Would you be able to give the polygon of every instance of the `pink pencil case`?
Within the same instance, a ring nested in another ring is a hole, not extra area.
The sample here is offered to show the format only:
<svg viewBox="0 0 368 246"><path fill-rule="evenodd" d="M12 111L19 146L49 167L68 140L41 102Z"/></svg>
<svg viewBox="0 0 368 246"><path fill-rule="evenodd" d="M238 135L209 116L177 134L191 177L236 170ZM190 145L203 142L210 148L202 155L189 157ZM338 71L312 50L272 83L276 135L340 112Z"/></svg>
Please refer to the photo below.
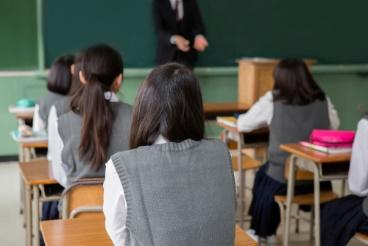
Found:
<svg viewBox="0 0 368 246"><path fill-rule="evenodd" d="M310 143L326 147L352 147L355 135L355 131L337 130L326 130L317 129L313 130L310 136Z"/></svg>

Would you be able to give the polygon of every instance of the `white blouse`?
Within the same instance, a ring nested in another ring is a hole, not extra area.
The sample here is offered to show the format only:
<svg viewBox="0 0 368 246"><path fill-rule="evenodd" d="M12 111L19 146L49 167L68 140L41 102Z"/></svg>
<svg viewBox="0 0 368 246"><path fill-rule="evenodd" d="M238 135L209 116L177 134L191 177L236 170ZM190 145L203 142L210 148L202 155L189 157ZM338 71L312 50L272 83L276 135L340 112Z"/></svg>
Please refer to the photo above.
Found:
<svg viewBox="0 0 368 246"><path fill-rule="evenodd" d="M182 20L184 16L184 11L183 0L174 0L170 0L170 3L173 10L177 9L176 8L176 2L178 1L178 8L179 20Z"/></svg>
<svg viewBox="0 0 368 246"><path fill-rule="evenodd" d="M40 118L39 111L39 104L36 104L35 107L35 109L33 117L33 123L32 128L34 132L43 132L47 129L45 129L45 124L41 117Z"/></svg>
<svg viewBox="0 0 368 246"><path fill-rule="evenodd" d="M126 221L127 211L127 205L122 184L111 159L106 163L105 179L103 184L104 190L104 197L103 210L105 217L105 226L106 230L112 241L115 246L119 246L124 245L125 239L127 235ZM156 140L154 144L163 144L168 142L164 137L160 135Z"/></svg>
<svg viewBox="0 0 368 246"><path fill-rule="evenodd" d="M238 130L244 132L249 132L261 128L269 126L271 122L273 115L273 96L272 91L268 91L265 95L260 98L249 110L247 113L240 115L237 121L237 126ZM339 129L340 121L336 110L329 97L325 97L327 98L329 118L332 129Z"/></svg>
<svg viewBox="0 0 368 246"><path fill-rule="evenodd" d="M52 162L52 170L54 178L58 181L58 183L64 187L66 187L66 182L67 178L64 168L63 170L62 158L63 142L60 136L58 129L58 118L55 106L52 106L50 110L48 121L48 152L47 156L48 160ZM111 102L115 102L119 101L119 100L115 93L111 92L105 92L105 99Z"/></svg>
<svg viewBox="0 0 368 246"><path fill-rule="evenodd" d="M352 155L350 163L350 167L348 176L348 180L349 188L353 194L363 197L368 195L368 119L363 119L359 121L355 138L353 146Z"/></svg>

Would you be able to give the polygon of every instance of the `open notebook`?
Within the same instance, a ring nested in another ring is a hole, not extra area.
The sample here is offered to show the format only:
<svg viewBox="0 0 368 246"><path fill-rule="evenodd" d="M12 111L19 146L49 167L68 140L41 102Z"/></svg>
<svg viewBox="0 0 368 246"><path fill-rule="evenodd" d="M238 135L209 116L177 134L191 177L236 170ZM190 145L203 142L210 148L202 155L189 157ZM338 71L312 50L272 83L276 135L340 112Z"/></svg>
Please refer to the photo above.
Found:
<svg viewBox="0 0 368 246"><path fill-rule="evenodd" d="M33 132L33 135L29 136L30 137L26 137L20 136L18 129L14 131L10 132L10 134L14 141L19 142L24 142L22 143L29 142L35 142L48 140L47 134L43 132Z"/></svg>

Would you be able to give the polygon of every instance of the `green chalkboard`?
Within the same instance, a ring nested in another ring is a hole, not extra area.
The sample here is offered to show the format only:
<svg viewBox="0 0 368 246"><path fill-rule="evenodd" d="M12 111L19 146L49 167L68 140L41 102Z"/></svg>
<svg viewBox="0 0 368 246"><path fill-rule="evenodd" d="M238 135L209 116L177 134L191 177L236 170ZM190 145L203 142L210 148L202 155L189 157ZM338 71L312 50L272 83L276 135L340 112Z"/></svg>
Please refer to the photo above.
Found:
<svg viewBox="0 0 368 246"><path fill-rule="evenodd" d="M329 1L311 0L305 1L283 0L198 0L207 29L207 34L210 46L206 53L200 56L199 66L225 66L234 64L235 59L244 56L281 57L294 56L316 58L322 63L368 63L368 34L366 30L368 2L363 0L351 1ZM107 1L95 0L69 0L57 1L45 1L45 29L47 62L49 63L57 56L97 42L107 42L121 49L128 67L151 67L154 63L155 35L153 29L151 13L151 0L111 0Z"/></svg>
<svg viewBox="0 0 368 246"><path fill-rule="evenodd" d="M330 64L345 63L368 63L368 34L366 30L368 1L364 0L348 1L331 1L311 0L305 1L285 0L198 0L207 29L207 36L211 46L200 57L198 66L227 66L234 65L235 60L240 57L305 57L318 59L320 63ZM96 0L44 0L44 25L46 61L49 65L55 57L95 43L104 42L111 44L121 51L128 67L150 67L154 65L155 40L151 12L151 0L110 0L106 1ZM0 68L17 66L21 67L36 66L36 54L34 6L34 0L1 0L0 15L10 20L0 23L5 29L5 33L0 40L0 51L5 53L0 60ZM11 12L18 13L15 17Z"/></svg>
<svg viewBox="0 0 368 246"><path fill-rule="evenodd" d="M0 70L27 69L32 69L37 67L37 43L36 20L36 4L35 0L0 0L0 32L1 30L0 39Z"/></svg>

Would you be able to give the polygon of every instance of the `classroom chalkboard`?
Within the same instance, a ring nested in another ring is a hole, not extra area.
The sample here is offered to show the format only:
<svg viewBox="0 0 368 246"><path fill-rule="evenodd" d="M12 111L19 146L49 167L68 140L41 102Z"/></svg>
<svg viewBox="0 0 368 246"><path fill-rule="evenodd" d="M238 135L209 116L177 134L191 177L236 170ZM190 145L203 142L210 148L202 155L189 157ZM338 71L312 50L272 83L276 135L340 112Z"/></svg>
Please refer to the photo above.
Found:
<svg viewBox="0 0 368 246"><path fill-rule="evenodd" d="M307 1L281 0L197 0L201 8L210 45L206 53L200 55L198 66L233 66L238 57L303 57L316 59L323 64L347 64L368 63L368 34L365 30L365 26L368 21L368 0L346 1L332 1L311 0ZM46 61L48 65L59 55L74 52L89 45L102 42L111 44L121 51L127 67L150 67L154 65L155 40L151 12L152 0L110 0L106 1L96 0L43 0L43 11ZM0 15L9 16L9 12L14 12L5 23L1 20L0 25L6 30L0 41L0 68L17 66L22 67L36 66L36 36L34 16L35 0L1 0ZM13 6L4 9L4 2Z"/></svg>
<svg viewBox="0 0 368 246"><path fill-rule="evenodd" d="M0 38L0 69L3 70L26 69L33 69L37 67L37 43L36 20L36 4L35 0L0 0L0 29L1 33Z"/></svg>

